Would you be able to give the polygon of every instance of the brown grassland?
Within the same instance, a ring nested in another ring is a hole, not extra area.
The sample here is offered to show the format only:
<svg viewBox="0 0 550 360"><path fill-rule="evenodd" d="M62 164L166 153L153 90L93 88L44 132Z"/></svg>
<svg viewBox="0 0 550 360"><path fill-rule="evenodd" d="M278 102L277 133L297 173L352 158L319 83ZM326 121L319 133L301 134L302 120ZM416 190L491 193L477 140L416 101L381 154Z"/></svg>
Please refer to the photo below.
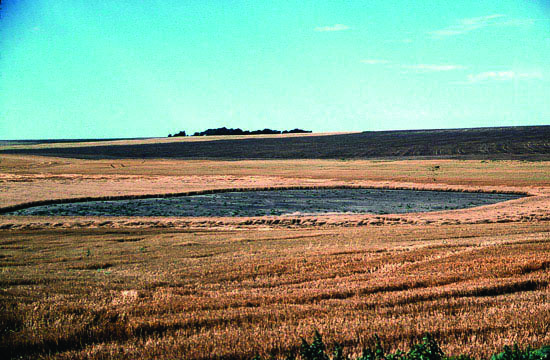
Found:
<svg viewBox="0 0 550 360"><path fill-rule="evenodd" d="M240 218L133 218L32 217L0 216L0 353L9 358L85 359L126 358L240 359L258 354L282 356L318 328L329 346L340 342L348 352L357 352L377 334L387 346L405 348L428 332L438 339L446 353L486 356L513 342L534 346L550 344L550 162L455 160L352 161L330 160L267 160L219 161L162 159L86 160L18 155L0 155L0 208L41 200L189 192L208 189L346 185L391 188L516 192L532 196L474 209L418 214Z"/></svg>

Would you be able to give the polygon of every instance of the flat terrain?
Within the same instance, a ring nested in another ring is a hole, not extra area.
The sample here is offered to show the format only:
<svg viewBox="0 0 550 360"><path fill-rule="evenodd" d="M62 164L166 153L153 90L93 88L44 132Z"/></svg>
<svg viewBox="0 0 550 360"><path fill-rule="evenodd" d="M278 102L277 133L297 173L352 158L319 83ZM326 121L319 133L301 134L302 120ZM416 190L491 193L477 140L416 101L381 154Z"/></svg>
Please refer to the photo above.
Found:
<svg viewBox="0 0 550 360"><path fill-rule="evenodd" d="M330 135L302 134L293 134L269 136L219 137L212 139L208 137L187 137L183 139L167 139L135 140L128 143L121 141L113 143L98 142L79 146L75 143L68 144L4 147L0 152L89 159L117 158L122 159L169 158L192 159L362 159L383 158L444 157L470 159L515 159L550 160L550 126L533 126L527 127L483 128L473 129L397 131L365 132Z"/></svg>
<svg viewBox="0 0 550 360"><path fill-rule="evenodd" d="M508 202L473 209L432 213L377 216L369 215L327 216L318 221L336 225L355 225L365 223L408 223L415 224L438 223L472 223L545 220L550 216L550 166L549 162L426 160L379 161L359 160L350 161L322 160L220 161L160 159L152 160L90 160L11 155L0 155L0 210L24 204L55 199L101 199L116 197L182 193L220 189L262 189L288 187L358 186L391 189L443 190L526 193L533 196ZM32 218L2 216L0 226L7 228L40 228L53 225L66 227L103 225L113 227L129 225L174 227L185 226L245 226L251 222L255 224L291 223L295 226L317 223L316 217L284 218L261 217L252 219L240 218L106 218L72 218Z"/></svg>
<svg viewBox="0 0 550 360"><path fill-rule="evenodd" d="M99 199L222 189L347 186L399 189L506 192L530 195L520 199L469 209L418 214L228 217L34 217L0 216L0 353L9 358L93 359L116 358L248 358L257 353L282 355L318 329L330 346L340 341L348 352L358 352L376 332L387 346L404 348L428 332L440 340L447 354L488 355L508 344L539 346L550 343L550 162L482 159L343 160L331 159L217 161L174 159L83 159L0 153L0 209L36 202L77 198Z"/></svg>

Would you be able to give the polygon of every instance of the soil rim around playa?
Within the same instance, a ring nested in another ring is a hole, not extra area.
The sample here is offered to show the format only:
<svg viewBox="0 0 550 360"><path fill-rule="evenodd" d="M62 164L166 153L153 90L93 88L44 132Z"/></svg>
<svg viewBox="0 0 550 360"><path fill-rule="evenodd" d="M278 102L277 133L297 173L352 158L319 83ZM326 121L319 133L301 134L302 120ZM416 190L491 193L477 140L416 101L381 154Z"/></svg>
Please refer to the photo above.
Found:
<svg viewBox="0 0 550 360"><path fill-rule="evenodd" d="M536 196L528 191L500 190L468 189L452 188L443 190L421 189L416 187L396 186L383 186L379 187L373 186L349 185L320 185L316 186L283 186L263 187L241 188L232 188L210 189L171 193L144 194L138 195L124 195L93 197L84 197L41 200L17 204L4 207L0 207L0 214L4 214L15 211L40 206L73 203L81 203L99 201L107 201L130 200L161 198L171 198L213 194L237 192L273 191L292 190L319 190L342 189L356 189L397 190L427 191L476 193L497 194L522 195L525 197L530 196ZM336 211L335 214L340 214Z"/></svg>
<svg viewBox="0 0 550 360"><path fill-rule="evenodd" d="M228 188L191 191L180 193L132 195L42 200L1 208L1 211L23 206L28 207L58 203L66 203L75 202L75 199L83 201L101 201L172 197L240 191L300 189L329 189L348 188L398 190L440 191L455 192L518 194L525 197L470 208L424 212L415 212L399 214L357 214L343 213L291 215L272 215L241 217L181 217L141 216L132 217L92 216L34 216L4 215L0 216L0 229L9 229L84 228L149 228L204 229L275 228L334 227L395 225L399 224L420 225L435 224L446 225L536 221L550 221L550 215L526 212L502 216L493 214L502 208L509 209L526 201L545 202L550 195L528 188L504 189L487 187L445 186L443 190L440 184L394 184L390 185L376 186L347 185L307 186L281 186L254 188Z"/></svg>
<svg viewBox="0 0 550 360"><path fill-rule="evenodd" d="M460 224L514 222L537 222L550 220L550 179L546 170L550 163L540 163L509 161L505 162L440 160L436 161L403 161L381 162L372 161L300 160L295 161L275 160L266 162L250 161L230 162L226 161L148 160L129 160L124 162L77 160L15 155L2 155L0 182L6 186L0 194L0 208L12 210L14 206L32 206L51 203L73 202L77 200L104 201L145 197L154 198L195 194L203 192L300 188L352 188L499 193L529 195L523 198L465 209L415 213L374 215L362 214L327 214L312 216L266 215L252 218L208 217L122 217L115 221L112 217L53 217L0 215L0 229L89 228L95 227L126 228L164 227L173 228L249 228L344 226L410 224Z"/></svg>

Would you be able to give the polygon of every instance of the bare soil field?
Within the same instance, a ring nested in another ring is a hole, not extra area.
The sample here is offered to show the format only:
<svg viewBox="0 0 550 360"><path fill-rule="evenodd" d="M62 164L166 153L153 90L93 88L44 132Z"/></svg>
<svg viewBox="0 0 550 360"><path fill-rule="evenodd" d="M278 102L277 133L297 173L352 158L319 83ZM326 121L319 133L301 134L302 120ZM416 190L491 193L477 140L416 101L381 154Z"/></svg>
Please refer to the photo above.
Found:
<svg viewBox="0 0 550 360"><path fill-rule="evenodd" d="M256 354L282 356L318 329L330 348L339 341L348 353L358 353L376 332L388 347L404 349L428 332L438 339L446 353L485 356L514 342L535 347L550 343L550 162L431 159L395 160L250 160L228 161L169 159L81 159L0 153L0 209L40 202L176 194L223 189L321 188L341 185L378 188L513 193L530 195L519 199L463 210L384 215L358 214L306 216L216 217L51 217L0 216L0 353L9 358L86 359L125 358L246 359Z"/></svg>
<svg viewBox="0 0 550 360"><path fill-rule="evenodd" d="M550 160L550 126L531 126L525 127L483 128L471 129L429 130L389 131L335 134L293 134L269 136L219 137L212 139L208 137L187 137L183 140L170 138L166 139L136 140L127 143L120 141L112 143L96 142L92 144L60 144L53 146L43 146L12 148L0 149L0 153L22 154L90 159L102 159L106 158L119 159L173 158L188 159L364 159L383 158L440 157L471 159L511 159Z"/></svg>

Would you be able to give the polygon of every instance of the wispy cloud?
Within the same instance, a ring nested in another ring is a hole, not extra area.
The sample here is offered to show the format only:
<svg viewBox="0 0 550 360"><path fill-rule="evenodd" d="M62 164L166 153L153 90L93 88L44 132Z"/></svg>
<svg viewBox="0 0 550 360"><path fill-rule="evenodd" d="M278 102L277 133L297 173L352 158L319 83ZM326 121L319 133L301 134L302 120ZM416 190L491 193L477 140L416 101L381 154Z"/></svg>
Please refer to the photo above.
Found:
<svg viewBox="0 0 550 360"><path fill-rule="evenodd" d="M499 23L498 25L505 26L519 26L532 25L536 23L538 19L532 19L526 18L528 19L510 19Z"/></svg>
<svg viewBox="0 0 550 360"><path fill-rule="evenodd" d="M350 29L350 27L346 25L342 24L337 24L333 25L320 27L316 27L315 30L315 31L320 32L327 32L342 31Z"/></svg>
<svg viewBox="0 0 550 360"><path fill-rule="evenodd" d="M482 28L493 26L520 26L533 24L534 20L532 19L511 19L503 14L493 14L485 16L461 19L455 24L445 28L429 32L433 37L440 38L455 36L463 34Z"/></svg>
<svg viewBox="0 0 550 360"><path fill-rule="evenodd" d="M449 64L417 64L413 65L402 65L403 68L408 69L426 72L434 72L451 71L456 70L465 69L465 66L461 65Z"/></svg>
<svg viewBox="0 0 550 360"><path fill-rule="evenodd" d="M409 70L413 70L419 72L438 72L458 70L465 69L466 67L462 65L452 64L403 64L393 63L387 60L383 59L364 59L360 62L369 65L385 65L389 67L395 68L399 68Z"/></svg>
<svg viewBox="0 0 550 360"><path fill-rule="evenodd" d="M521 72L510 70L505 71L491 71L468 75L467 83L476 83L492 81L503 81L522 80L526 80L541 79L544 77L540 71L526 72Z"/></svg>

